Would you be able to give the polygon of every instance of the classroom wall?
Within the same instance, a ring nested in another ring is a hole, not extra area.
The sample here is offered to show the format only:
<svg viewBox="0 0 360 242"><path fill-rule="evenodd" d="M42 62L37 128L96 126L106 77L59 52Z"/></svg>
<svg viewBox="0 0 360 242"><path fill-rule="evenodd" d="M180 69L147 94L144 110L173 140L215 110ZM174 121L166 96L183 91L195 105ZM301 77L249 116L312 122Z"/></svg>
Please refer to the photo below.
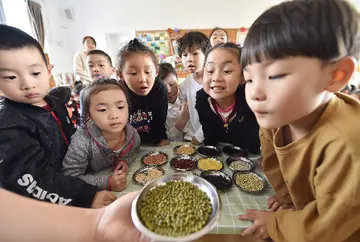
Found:
<svg viewBox="0 0 360 242"><path fill-rule="evenodd" d="M64 71L72 71L72 58L75 53L82 50L82 37L86 35L93 35L97 41L99 49L107 50L106 41L106 33L119 33L123 38L119 41L123 42L133 37L135 30L158 30L177 27L182 29L199 28L211 28L215 26L230 28L249 27L259 14L272 5L282 1L280 0L228 0L213 2L206 0L184 0L180 1L170 0L156 0L151 1L147 0L75 0L45 0L46 4L45 9L50 17L48 20L50 28L51 37L50 50L53 61L59 70ZM66 21L61 13L64 8L71 8L75 16L74 21Z"/></svg>

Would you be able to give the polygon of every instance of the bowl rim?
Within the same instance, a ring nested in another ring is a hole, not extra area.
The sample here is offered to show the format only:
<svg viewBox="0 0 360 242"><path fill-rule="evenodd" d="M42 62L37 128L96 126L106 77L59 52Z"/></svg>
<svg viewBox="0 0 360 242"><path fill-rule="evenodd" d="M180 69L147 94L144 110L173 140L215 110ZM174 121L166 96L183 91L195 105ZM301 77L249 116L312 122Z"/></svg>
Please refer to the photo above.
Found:
<svg viewBox="0 0 360 242"><path fill-rule="evenodd" d="M267 190L267 182L262 176L257 173L253 171L237 171L233 173L233 181L234 183L241 191L252 194L257 194L262 193ZM262 189L258 191L250 191L243 188L236 183L236 176L239 174L251 174L251 173L256 175L256 176L263 184L263 189Z"/></svg>
<svg viewBox="0 0 360 242"><path fill-rule="evenodd" d="M202 157L215 157L213 156L205 155L199 152L199 149L204 148L209 148L213 149L218 153L214 156L216 157L220 156L222 152L222 151L219 147L211 145L203 145L197 148L197 154Z"/></svg>
<svg viewBox="0 0 360 242"><path fill-rule="evenodd" d="M229 156L234 157L246 157L248 155L248 151L245 149L241 147L234 145L230 145L232 144L228 145L227 145L222 148L222 152ZM244 152L244 155L240 156L235 156L231 154L230 154L227 152L223 150L226 149L224 150L228 149L232 149Z"/></svg>
<svg viewBox="0 0 360 242"><path fill-rule="evenodd" d="M173 149L174 154L178 156L181 155L186 155L193 156L197 153L197 149L194 145L190 144L184 144L180 145L176 145ZM191 154L180 154L176 153L177 149L181 147L184 146L190 147L194 149L194 152Z"/></svg>
<svg viewBox="0 0 360 242"><path fill-rule="evenodd" d="M224 169L224 165L223 161L216 157L211 157L207 156L205 157L201 157L198 159L197 160L197 169L198 169L203 172L204 171L222 171ZM198 163L199 165L199 160L201 160L202 159L213 159L219 162L220 164L221 162L222 167L218 170L204 170L200 168L199 169Z"/></svg>
<svg viewBox="0 0 360 242"><path fill-rule="evenodd" d="M250 159L246 157L229 157L226 159L226 163L229 169L234 172L241 171L243 170L238 170L230 167L231 163L235 161L239 161L240 160L249 164L250 164L251 168L249 170L245 170L242 172L248 172L253 171L255 167L255 163Z"/></svg>
<svg viewBox="0 0 360 242"><path fill-rule="evenodd" d="M131 214L132 220L136 228L147 236L156 241L171 242L181 242L192 241L197 239L209 233L213 229L214 229L220 216L221 208L222 205L219 194L214 186L202 177L198 176L198 178L203 180L214 192L216 194L215 198L219 208L215 211L215 214L205 226L200 230L196 232L186 236L182 237L169 237L157 234L153 232L146 228L141 221L137 213L137 203L140 197L143 192L147 187L161 179L173 177L175 178L167 181L182 180L184 179L174 179L180 176L184 178L186 176L196 176L191 174L181 173L173 173L153 180L145 185L141 190L132 203L131 208ZM200 188L202 187L197 186L200 190L205 191Z"/></svg>
<svg viewBox="0 0 360 242"><path fill-rule="evenodd" d="M175 156L169 161L170 165L174 170L179 171L191 171L197 168L197 159L192 156L188 155L177 155L179 156ZM178 159L182 159L182 158L186 159L190 159L190 160L194 161L195 165L193 168L189 169L190 168L186 169L178 168L174 167L173 162L174 164L174 161Z"/></svg>
<svg viewBox="0 0 360 242"><path fill-rule="evenodd" d="M217 189L220 190L226 190L232 187L233 183L233 181L230 175L229 175L224 172L219 170L219 171L212 170L209 170L201 172L200 177L204 178L206 180L203 176L207 174L205 173L209 173L210 176L213 173L218 173L224 176L230 180L230 185L227 187L223 189ZM211 184L214 186L216 185Z"/></svg>
<svg viewBox="0 0 360 242"><path fill-rule="evenodd" d="M134 182L139 185L144 186L148 183L148 182L144 184L137 181L136 179L136 175L142 172L143 172L148 169L156 169L161 171L162 172L162 176L164 176L165 172L165 170L159 166L145 166L141 167L134 172L132 176Z"/></svg>
<svg viewBox="0 0 360 242"><path fill-rule="evenodd" d="M149 152L143 155L141 159L142 164L146 166L161 166L167 163L169 159L169 157L165 152L159 151L153 151ZM165 155L166 158L164 162L160 164L147 164L144 162L145 158L152 155L156 155L157 154L161 154Z"/></svg>

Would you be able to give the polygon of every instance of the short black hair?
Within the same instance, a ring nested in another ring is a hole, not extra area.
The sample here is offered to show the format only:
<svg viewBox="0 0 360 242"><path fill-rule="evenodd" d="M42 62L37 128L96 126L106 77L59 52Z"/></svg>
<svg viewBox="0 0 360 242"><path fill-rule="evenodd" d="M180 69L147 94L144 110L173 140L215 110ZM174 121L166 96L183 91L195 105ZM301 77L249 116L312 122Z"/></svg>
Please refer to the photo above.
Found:
<svg viewBox="0 0 360 242"><path fill-rule="evenodd" d="M67 86L58 86L60 87L55 87L51 89L50 90L48 94L48 95L53 96L59 99L59 101L63 103L64 104L68 103L71 97L71 88Z"/></svg>
<svg viewBox="0 0 360 242"><path fill-rule="evenodd" d="M92 36L84 36L82 41L83 45L84 45L87 39L91 39L94 43L96 47L97 44L95 40Z"/></svg>
<svg viewBox="0 0 360 242"><path fill-rule="evenodd" d="M284 2L272 7L259 16L251 26L246 36L242 51L241 64L243 67L254 62L260 62L265 59L278 59L289 57L301 56L320 59L324 63L332 62L346 56L352 56L359 59L360 45L360 39L359 14L350 3L343 0L298 0Z"/></svg>
<svg viewBox="0 0 360 242"><path fill-rule="evenodd" d="M17 28L6 25L0 24L0 50L12 50L26 48L33 48L37 49L40 53L43 60L47 67L47 63L44 51L38 41L23 31Z"/></svg>
<svg viewBox="0 0 360 242"><path fill-rule="evenodd" d="M91 96L95 95L102 91L109 90L115 90L113 89L121 90L124 94L129 107L130 105L129 101L130 103L128 92L126 87L124 83L111 78L101 78L86 86L82 95L83 107L82 117L81 120L82 120L84 125L90 118L90 104Z"/></svg>
<svg viewBox="0 0 360 242"><path fill-rule="evenodd" d="M76 95L80 95L80 93L85 86L82 81L75 81L74 84L72 91L72 94Z"/></svg>
<svg viewBox="0 0 360 242"><path fill-rule="evenodd" d="M116 67L118 75L119 75L123 68L127 57L132 54L141 53L147 55L151 58L154 63L155 67L158 68L158 62L156 57L153 51L147 46L141 42L136 38L134 38L134 39L130 41L118 51L117 56L117 62Z"/></svg>
<svg viewBox="0 0 360 242"><path fill-rule="evenodd" d="M171 74L175 75L176 78L178 78L177 73L174 67L169 63L161 63L159 66L159 70L158 75L160 79L160 80L164 80L169 74Z"/></svg>
<svg viewBox="0 0 360 242"><path fill-rule="evenodd" d="M87 55L87 56L94 55L99 55L103 56L108 59L109 62L112 67L112 61L110 56L105 52L101 50L95 49L90 51L89 51Z"/></svg>
<svg viewBox="0 0 360 242"><path fill-rule="evenodd" d="M222 28L218 27L214 27L216 28L213 28L209 36L209 38L210 40L212 36L215 31L220 30L224 32L225 32L225 34L228 40L228 34L226 30Z"/></svg>
<svg viewBox="0 0 360 242"><path fill-rule="evenodd" d="M204 54L211 48L210 40L209 39L206 35L201 32L188 32L183 36L179 39L177 41L178 50L179 56L182 56L185 51L190 49L194 47L199 47Z"/></svg>
<svg viewBox="0 0 360 242"><path fill-rule="evenodd" d="M209 54L213 51L217 49L223 49L231 51L235 53L238 57L238 60L240 64L242 48L237 44L230 42L226 42L228 43L220 43L214 46L214 47L207 51L206 56L205 54L205 58L204 65L205 65Z"/></svg>

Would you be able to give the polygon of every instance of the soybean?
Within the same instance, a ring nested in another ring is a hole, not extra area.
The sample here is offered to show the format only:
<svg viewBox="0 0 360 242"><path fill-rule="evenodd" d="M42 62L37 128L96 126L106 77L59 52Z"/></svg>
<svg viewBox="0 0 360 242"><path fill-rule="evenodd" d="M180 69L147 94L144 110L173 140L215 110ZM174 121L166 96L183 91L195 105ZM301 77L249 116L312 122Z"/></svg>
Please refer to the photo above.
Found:
<svg viewBox="0 0 360 242"><path fill-rule="evenodd" d="M189 182L181 181L171 181L163 185L155 188L150 191L140 205L139 217L145 226L150 230L158 234L170 237L179 237L191 234L200 230L209 222L212 212L212 208L210 200L208 196L196 186Z"/></svg>
<svg viewBox="0 0 360 242"><path fill-rule="evenodd" d="M253 173L247 173L243 174L237 174L235 180L236 184L242 188L247 191L254 192L260 191L263 190L264 186L263 182Z"/></svg>

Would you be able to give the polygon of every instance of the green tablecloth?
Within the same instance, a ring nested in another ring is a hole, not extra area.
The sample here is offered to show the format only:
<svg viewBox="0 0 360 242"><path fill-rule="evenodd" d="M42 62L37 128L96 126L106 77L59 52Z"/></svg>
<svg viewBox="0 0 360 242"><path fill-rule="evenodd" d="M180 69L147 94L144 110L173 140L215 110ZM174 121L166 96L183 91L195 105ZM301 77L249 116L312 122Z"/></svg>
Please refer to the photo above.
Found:
<svg viewBox="0 0 360 242"><path fill-rule="evenodd" d="M222 209L220 217L216 226L210 233L215 234L239 234L244 228L249 227L251 223L248 221L241 221L237 219L237 215L244 214L247 209L254 209L267 210L267 197L274 194L274 191L268 183L268 189L262 193L255 195L246 193L241 191L234 184L232 188L225 191L219 191L222 204ZM159 147L141 146L140 152L136 160L129 168L127 179L127 186L125 190L121 192L113 192L118 197L131 192L139 190L143 187L137 184L133 181L132 174L138 169L143 166L141 159L146 153L154 151L161 151L169 155L169 160L174 156L173 149L176 145L185 144L184 142L173 142L169 145L164 147ZM224 153L220 158L225 164L223 171L227 174L232 177L233 172L226 166L225 161L227 157ZM170 165L169 162L161 166L165 170L165 174L170 174L176 172ZM257 168L254 171L263 176L263 172ZM200 170L195 169L194 172L200 174ZM109 170L100 172L102 173L106 172L110 174ZM197 154L195 158L199 158ZM251 158L257 158L249 156Z"/></svg>

